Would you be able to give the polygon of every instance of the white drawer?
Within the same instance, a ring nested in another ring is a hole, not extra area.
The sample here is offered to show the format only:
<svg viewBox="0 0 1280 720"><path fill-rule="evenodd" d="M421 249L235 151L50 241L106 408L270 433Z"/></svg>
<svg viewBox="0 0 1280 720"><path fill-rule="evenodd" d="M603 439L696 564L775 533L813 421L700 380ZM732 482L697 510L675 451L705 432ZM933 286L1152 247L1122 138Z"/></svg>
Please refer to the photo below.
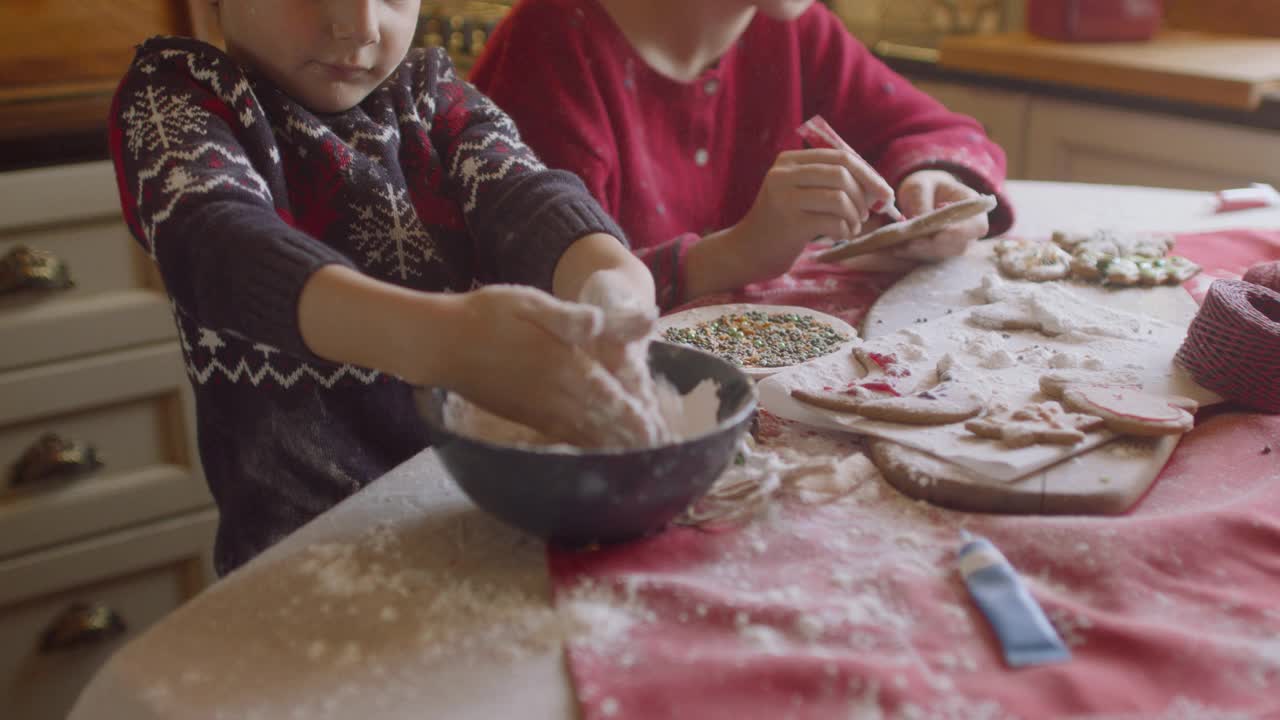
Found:
<svg viewBox="0 0 1280 720"><path fill-rule="evenodd" d="M110 654L200 591L212 577L208 572L208 560L216 519L212 512L202 512L114 534L0 564L0 670L0 717L28 720L64 719L79 693ZM99 617L117 617L124 626L119 632L76 631L77 623L60 624L60 639L77 642L61 648L42 648L43 636L78 604L99 610Z"/></svg>
<svg viewBox="0 0 1280 720"><path fill-rule="evenodd" d="M67 267L74 286L64 289L0 293L0 370L171 338L175 333L167 300L146 257L136 245L122 219L115 196L115 182L109 163L0 174L0 258L20 246L52 254ZM82 199L80 204L51 205L48 200L65 196Z"/></svg>
<svg viewBox="0 0 1280 720"><path fill-rule="evenodd" d="M46 432L93 447L102 466L74 477L37 480L0 491L0 558L209 505L211 501L195 456L188 387L177 343L162 344L0 374L0 472L5 473L0 488L12 482L15 462Z"/></svg>

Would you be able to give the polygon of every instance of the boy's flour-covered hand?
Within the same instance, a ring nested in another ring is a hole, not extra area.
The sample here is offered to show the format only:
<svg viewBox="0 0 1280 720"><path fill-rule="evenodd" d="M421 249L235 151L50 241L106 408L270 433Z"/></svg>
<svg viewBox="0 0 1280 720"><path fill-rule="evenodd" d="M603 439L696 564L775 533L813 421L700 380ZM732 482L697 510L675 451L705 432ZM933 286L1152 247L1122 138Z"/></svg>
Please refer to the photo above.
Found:
<svg viewBox="0 0 1280 720"><path fill-rule="evenodd" d="M634 446L650 446L670 441L672 434L663 416L656 387L648 366L648 345L656 329L657 309L650 298L643 300L636 295L633 282L623 273L616 270L600 270L587 277L578 298L585 305L600 308L604 315L604 327L590 347L591 354L616 378L627 395L630 403L641 415L644 421L643 430L630 442Z"/></svg>
<svg viewBox="0 0 1280 720"><path fill-rule="evenodd" d="M624 447L647 435L650 419L629 390L588 350L605 329L605 312L592 306L564 301L539 290L517 286L490 286L459 296L459 305L450 316L454 346L437 382L489 411L569 443L587 447Z"/></svg>

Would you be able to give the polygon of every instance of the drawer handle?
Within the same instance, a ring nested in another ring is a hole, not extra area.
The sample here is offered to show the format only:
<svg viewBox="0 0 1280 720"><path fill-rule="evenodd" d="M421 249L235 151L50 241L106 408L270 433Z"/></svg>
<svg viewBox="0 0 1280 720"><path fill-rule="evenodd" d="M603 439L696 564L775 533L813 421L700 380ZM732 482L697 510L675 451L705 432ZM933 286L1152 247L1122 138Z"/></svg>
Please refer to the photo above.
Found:
<svg viewBox="0 0 1280 720"><path fill-rule="evenodd" d="M78 602L73 604L56 617L41 635L40 653L60 652L82 646L100 644L123 633L128 629L121 615L106 605Z"/></svg>
<svg viewBox="0 0 1280 720"><path fill-rule="evenodd" d="M52 253L40 250L34 250L23 245L17 245L0 259L0 295L13 294L25 291L47 291L67 289L74 286L67 264Z"/></svg>
<svg viewBox="0 0 1280 720"><path fill-rule="evenodd" d="M30 485L58 478L73 478L93 471L103 466L95 448L91 445L68 439L53 433L46 433L25 451L13 467L11 482L13 488Z"/></svg>

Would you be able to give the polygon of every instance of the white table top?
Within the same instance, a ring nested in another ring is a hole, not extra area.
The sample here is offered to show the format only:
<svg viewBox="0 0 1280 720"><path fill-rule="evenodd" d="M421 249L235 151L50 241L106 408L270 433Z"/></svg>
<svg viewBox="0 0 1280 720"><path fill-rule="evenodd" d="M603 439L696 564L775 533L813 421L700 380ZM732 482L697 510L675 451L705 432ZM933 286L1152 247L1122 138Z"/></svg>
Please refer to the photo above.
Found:
<svg viewBox="0 0 1280 720"><path fill-rule="evenodd" d="M255 718L328 717L573 718L576 711L550 597L542 545L480 514L449 480L430 449L403 464L200 595L115 655L84 692L70 718ZM1236 228L1280 228L1280 208L1214 215L1211 194L1158 189L1013 181L1008 189L1019 215L1013 234L1041 237L1056 229L1127 229L1189 231Z"/></svg>

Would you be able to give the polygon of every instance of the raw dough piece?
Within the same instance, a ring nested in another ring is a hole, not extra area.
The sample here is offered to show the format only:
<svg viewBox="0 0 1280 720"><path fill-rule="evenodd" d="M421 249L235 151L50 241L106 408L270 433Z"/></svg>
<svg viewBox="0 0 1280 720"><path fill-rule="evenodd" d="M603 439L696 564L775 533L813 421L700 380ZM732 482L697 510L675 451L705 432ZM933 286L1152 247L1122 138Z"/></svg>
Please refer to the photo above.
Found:
<svg viewBox="0 0 1280 720"><path fill-rule="evenodd" d="M1157 395L1130 388L1098 385L1068 385L1062 393L1062 403L1068 410L1100 416L1108 429L1121 434L1144 436L1154 436L1185 433L1193 427L1194 419L1188 410L1197 407L1195 401L1185 397Z"/></svg>
<svg viewBox="0 0 1280 720"><path fill-rule="evenodd" d="M940 383L932 388L914 394L902 396L871 396L857 387L854 394L825 391L817 392L794 388L790 393L793 398L814 406L838 412L854 413L870 419L912 425L942 425L961 421L978 415L984 408L984 402L977 394L948 383Z"/></svg>
<svg viewBox="0 0 1280 720"><path fill-rule="evenodd" d="M998 204L998 199L990 195L980 195L947 205L911 219L886 225L817 255L816 260L822 262L833 262L893 247L914 239L931 236L950 225L993 210Z"/></svg>
<svg viewBox="0 0 1280 720"><path fill-rule="evenodd" d="M1084 440L1084 433L1102 426L1104 420L1094 415L1066 412L1058 402L1050 401L1028 405L1016 410L1001 409L965 423L965 428L978 436L1002 441L1007 447L1016 448L1040 443L1072 445Z"/></svg>
<svg viewBox="0 0 1280 720"><path fill-rule="evenodd" d="M997 242L994 249L997 257L997 263L1003 273L1011 277L1037 281L1060 280L1070 275L1072 256L1053 244L1023 239L1005 239Z"/></svg>
<svg viewBox="0 0 1280 720"><path fill-rule="evenodd" d="M1064 369L1050 372L1040 377L1039 386L1042 393L1052 399L1061 400L1065 389L1070 385L1095 385L1118 386L1141 389L1141 379L1134 373L1121 370L1108 370Z"/></svg>

